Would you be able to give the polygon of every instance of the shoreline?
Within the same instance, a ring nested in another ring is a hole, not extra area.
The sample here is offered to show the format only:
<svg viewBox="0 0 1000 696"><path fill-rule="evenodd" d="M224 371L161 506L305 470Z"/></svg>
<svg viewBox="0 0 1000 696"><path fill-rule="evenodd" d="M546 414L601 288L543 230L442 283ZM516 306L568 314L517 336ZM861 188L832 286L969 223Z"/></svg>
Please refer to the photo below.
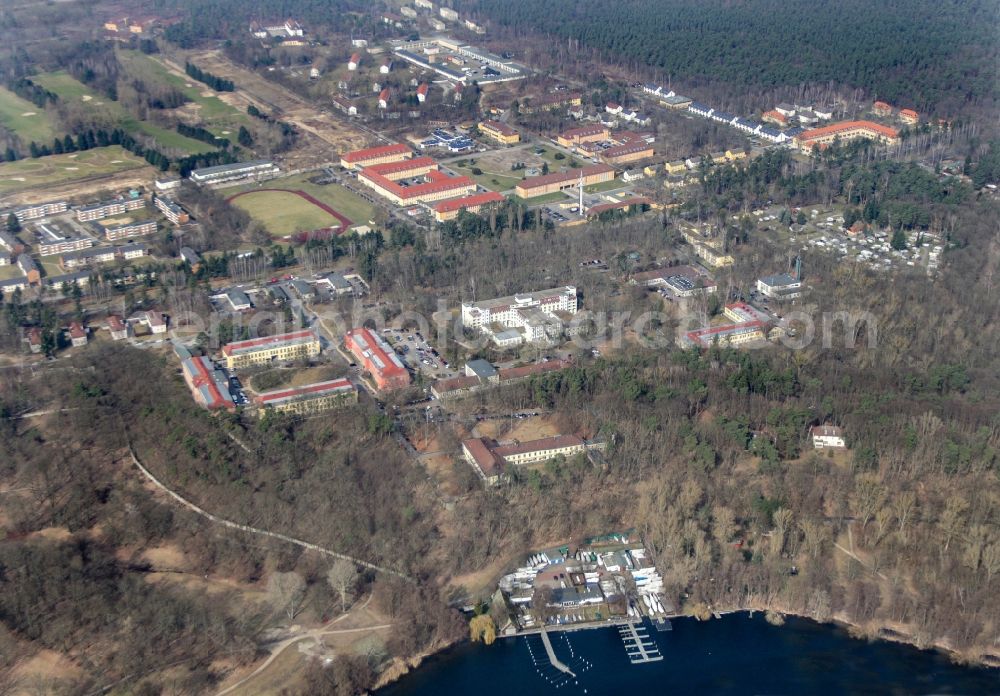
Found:
<svg viewBox="0 0 1000 696"><path fill-rule="evenodd" d="M846 630L853 640L884 641L905 645L921 650L935 651L946 656L955 664L972 667L1000 670L1000 654L983 652L977 655L972 655L956 650L945 642L935 641L928 645L920 645L913 636L897 627L883 625L876 628L864 626L850 620L842 614L832 616L824 623L808 615L775 607L754 606L713 610L713 616L708 621L732 614L774 613L808 620L821 625L832 624ZM466 638L432 648L407 658L395 658L392 664L380 675L371 693L375 693L394 683L420 667L427 659L439 656L455 646L472 641ZM555 626L547 630L554 632L570 632L611 628L626 622L609 620L601 623L584 623ZM530 629L509 635L497 635L496 639L519 638L540 633L540 629ZM690 614L677 613L662 617L667 620L682 619L701 620ZM650 616L642 620L652 620Z"/></svg>

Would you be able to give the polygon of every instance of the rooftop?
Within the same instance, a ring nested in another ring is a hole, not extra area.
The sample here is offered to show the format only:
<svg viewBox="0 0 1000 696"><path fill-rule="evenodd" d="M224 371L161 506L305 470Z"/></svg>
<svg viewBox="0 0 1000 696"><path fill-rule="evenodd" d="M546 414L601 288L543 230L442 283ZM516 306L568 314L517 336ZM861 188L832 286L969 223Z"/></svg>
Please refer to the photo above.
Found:
<svg viewBox="0 0 1000 696"><path fill-rule="evenodd" d="M306 398L317 398L333 394L354 391L354 386L347 378L340 378L292 388L274 390L261 393L255 399L261 405L278 405Z"/></svg>
<svg viewBox="0 0 1000 696"><path fill-rule="evenodd" d="M412 150L405 144L396 143L387 145L358 150L346 153L341 157L345 162L354 163L391 155L412 153Z"/></svg>
<svg viewBox="0 0 1000 696"><path fill-rule="evenodd" d="M464 197L446 200L439 203L434 206L434 210L439 213L443 213L486 204L500 202L504 200L504 196L495 192L481 192Z"/></svg>
<svg viewBox="0 0 1000 696"><path fill-rule="evenodd" d="M233 356L265 349L271 349L284 346L315 342L319 340L317 334L312 330L302 330L298 331L280 334L273 336L240 341L227 344L222 349L222 353L227 356Z"/></svg>
<svg viewBox="0 0 1000 696"><path fill-rule="evenodd" d="M608 165L602 164L598 164L576 169L570 169L565 172L560 172L532 177L527 177L518 184L517 188L529 189L568 181L574 181L579 179L581 175L586 177L608 173L614 173L614 168Z"/></svg>
<svg viewBox="0 0 1000 696"><path fill-rule="evenodd" d="M869 121L847 121L809 130L808 130L798 136L799 140L806 141L851 130L860 129L867 130L888 138L893 139L898 138L898 131L890 127Z"/></svg>

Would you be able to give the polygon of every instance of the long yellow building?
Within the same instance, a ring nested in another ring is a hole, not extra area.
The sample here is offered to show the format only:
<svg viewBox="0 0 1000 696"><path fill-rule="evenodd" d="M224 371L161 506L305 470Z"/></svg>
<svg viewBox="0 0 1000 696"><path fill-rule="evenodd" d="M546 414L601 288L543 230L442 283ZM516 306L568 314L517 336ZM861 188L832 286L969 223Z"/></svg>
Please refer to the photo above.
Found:
<svg viewBox="0 0 1000 696"><path fill-rule="evenodd" d="M229 343L221 349L229 370L267 364L273 360L293 360L320 355L321 347L319 337L314 330L301 330L267 337Z"/></svg>
<svg viewBox="0 0 1000 696"><path fill-rule="evenodd" d="M280 389L261 393L255 397L255 401L261 409L269 409L280 412L307 415L321 412L357 402L358 396L356 388L346 377L292 388Z"/></svg>

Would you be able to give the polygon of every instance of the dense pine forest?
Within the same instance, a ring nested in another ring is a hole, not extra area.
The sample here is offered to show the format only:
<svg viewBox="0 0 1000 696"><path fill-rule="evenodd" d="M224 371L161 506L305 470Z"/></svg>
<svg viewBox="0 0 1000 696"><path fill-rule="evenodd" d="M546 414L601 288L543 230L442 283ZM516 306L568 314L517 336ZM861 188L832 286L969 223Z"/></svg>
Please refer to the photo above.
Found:
<svg viewBox="0 0 1000 696"><path fill-rule="evenodd" d="M461 6L510 28L520 35L535 33L557 36L572 48L589 49L610 60L626 59L683 83L716 82L764 87L833 82L864 89L876 97L922 110L949 113L964 106L989 107L998 95L995 81L997 4L979 1L938 3L927 0L894 0L883 3L848 1L759 0L752 3L733 3L722 0L662 0L607 3L596 0L552 0L543 3L514 0L476 0Z"/></svg>

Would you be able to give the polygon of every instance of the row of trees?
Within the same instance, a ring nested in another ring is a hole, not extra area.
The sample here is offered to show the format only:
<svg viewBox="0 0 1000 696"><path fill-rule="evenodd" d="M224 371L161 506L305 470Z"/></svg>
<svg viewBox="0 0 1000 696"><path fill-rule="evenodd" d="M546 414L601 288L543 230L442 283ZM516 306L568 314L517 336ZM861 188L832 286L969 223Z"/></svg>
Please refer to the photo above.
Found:
<svg viewBox="0 0 1000 696"><path fill-rule="evenodd" d="M185 62L185 73L194 79L204 83L211 87L217 91L225 91L232 92L236 87L232 81L219 77L208 72L189 62Z"/></svg>

